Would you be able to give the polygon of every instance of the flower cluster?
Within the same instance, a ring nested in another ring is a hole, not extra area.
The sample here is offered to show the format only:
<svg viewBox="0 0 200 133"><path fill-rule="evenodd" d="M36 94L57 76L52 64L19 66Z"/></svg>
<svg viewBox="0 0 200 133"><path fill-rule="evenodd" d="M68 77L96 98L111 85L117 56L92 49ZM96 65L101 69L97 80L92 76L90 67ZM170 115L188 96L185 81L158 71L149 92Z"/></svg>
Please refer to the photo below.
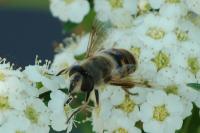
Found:
<svg viewBox="0 0 200 133"><path fill-rule="evenodd" d="M90 8L89 5L88 1L86 0L50 0L50 9L53 15L53 16L58 17L61 21L65 22L70 21L77 23L79 23L83 20L84 16L88 13Z"/></svg>
<svg viewBox="0 0 200 133"><path fill-rule="evenodd" d="M73 110L69 106L64 104L67 98L68 98L66 94L59 90L60 88L64 88L67 84L63 78L61 77L54 76L53 71L49 67L49 60L44 65L40 65L41 60L36 60L36 64L25 67L25 70L17 69L18 70L13 69L13 66L4 59L0 59L0 121L0 132L13 133L26 133L24 132L33 133L46 133L50 131L50 126L55 130L61 131L66 129L70 131L73 124L73 120L68 124L66 124L67 118ZM55 116L56 113L63 114L61 118L57 115ZM50 99L47 99L48 96L45 94L50 93Z"/></svg>
<svg viewBox="0 0 200 133"><path fill-rule="evenodd" d="M93 131L101 133L103 132L124 133L138 132L139 133L143 131L151 133L172 133L181 128L183 124L183 120L192 114L193 102L200 109L200 93L187 86L187 83L196 83L200 82L200 27L197 22L200 12L198 8L200 4L198 0L111 0L94 0L94 10L96 13L96 18L104 23L110 24L106 31L108 35L101 45L106 49L111 48L122 48L131 52L135 57L138 63L136 71L130 75L133 80L150 84L150 86L136 84L130 91L135 95L128 94L119 87L109 85L105 84L98 87L100 94L100 104L92 110L92 119ZM87 47L89 36L85 34L86 35L67 38L66 46L56 55L53 64L54 68L58 71L65 67L72 65L82 60L83 55Z"/></svg>
<svg viewBox="0 0 200 133"><path fill-rule="evenodd" d="M200 4L199 0L95 0L91 1L83 0L50 0L50 9L53 15L62 21L67 22L81 23L86 15L90 12L95 12L97 20L108 25L106 30L107 34L106 38L101 43L104 49L115 48L122 48L131 52L137 61L137 66L136 71L129 76L135 83L134 88L129 88L128 93L118 86L114 86L107 84L96 86L99 91L99 104L92 108L91 112L91 116L93 131L100 133L139 133L143 132L154 133L171 133L175 132L183 126L183 121L192 114L193 105L200 107L200 92L189 87L188 83L200 83L200 26L199 24L200 12L199 8ZM72 130L74 122L74 116L70 115L75 111L65 102L69 97L65 92L69 86L69 80L67 76L55 76L58 72L76 63L79 63L85 59L85 52L90 38L88 33L81 35L74 35L65 39L61 45L59 51L55 56L53 63L47 61L42 65L40 60L36 59L35 65L26 66L24 70L20 69L14 69L12 65L4 59L0 58L0 132L13 133L45 133L50 132L50 127L56 131L61 131L65 130L67 133ZM69 116L73 117L67 123ZM93 94L90 98L93 100Z"/></svg>

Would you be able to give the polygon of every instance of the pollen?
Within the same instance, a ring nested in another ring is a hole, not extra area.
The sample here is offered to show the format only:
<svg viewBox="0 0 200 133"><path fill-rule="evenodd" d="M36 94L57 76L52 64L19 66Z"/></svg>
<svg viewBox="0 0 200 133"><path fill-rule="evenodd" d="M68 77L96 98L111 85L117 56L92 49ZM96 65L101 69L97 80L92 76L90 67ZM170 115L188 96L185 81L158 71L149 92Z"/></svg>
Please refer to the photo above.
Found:
<svg viewBox="0 0 200 133"><path fill-rule="evenodd" d="M187 62L189 69L193 74L197 74L197 73L200 69L200 65L198 61L198 58L196 57L192 57L188 58Z"/></svg>
<svg viewBox="0 0 200 133"><path fill-rule="evenodd" d="M65 105L64 108L64 112L67 114L70 110L71 112L71 107L69 105Z"/></svg>
<svg viewBox="0 0 200 133"><path fill-rule="evenodd" d="M147 2L146 1L142 2L138 5L140 15L141 14L143 14L147 12L151 9L151 5Z"/></svg>
<svg viewBox="0 0 200 133"><path fill-rule="evenodd" d="M5 81L5 77L6 77L4 73L2 72L0 72L0 81Z"/></svg>
<svg viewBox="0 0 200 133"><path fill-rule="evenodd" d="M176 94L174 95L178 94L178 87L175 85L171 85L167 86L166 88L164 88L167 94Z"/></svg>
<svg viewBox="0 0 200 133"><path fill-rule="evenodd" d="M64 0L65 3L68 4L72 3L74 0Z"/></svg>
<svg viewBox="0 0 200 133"><path fill-rule="evenodd" d="M187 31L183 31L177 28L175 31L175 32L177 39L177 40L181 41L185 41L188 40L188 32Z"/></svg>
<svg viewBox="0 0 200 133"><path fill-rule="evenodd" d="M5 110L10 108L9 101L8 102L8 97L6 96L0 96L0 110Z"/></svg>
<svg viewBox="0 0 200 133"><path fill-rule="evenodd" d="M180 3L181 0L167 0L164 2L173 4Z"/></svg>
<svg viewBox="0 0 200 133"><path fill-rule="evenodd" d="M141 53L141 49L138 47L133 47L132 46L131 51L136 58L140 58L139 57Z"/></svg>
<svg viewBox="0 0 200 133"><path fill-rule="evenodd" d="M163 37L164 39L165 34L164 30L162 28L156 27L151 27L147 30L146 35L147 35L153 39L158 40L162 39Z"/></svg>
<svg viewBox="0 0 200 133"><path fill-rule="evenodd" d="M163 52L161 50L151 61L156 65L157 69L157 71L158 71L168 66L170 61L169 56Z"/></svg>
<svg viewBox="0 0 200 133"><path fill-rule="evenodd" d="M165 120L169 115L169 114L165 106L166 105L160 105L162 106L158 106L154 107L153 118L158 121L162 121L161 122Z"/></svg>
<svg viewBox="0 0 200 133"><path fill-rule="evenodd" d="M120 109L125 112L128 113L132 112L133 111L136 104L132 101L134 100L131 100L129 96L127 95L126 94L125 99L123 102L124 103L122 103L116 107L116 108Z"/></svg>
<svg viewBox="0 0 200 133"><path fill-rule="evenodd" d="M112 133L128 133L128 131L124 128L119 128Z"/></svg>
<svg viewBox="0 0 200 133"><path fill-rule="evenodd" d="M49 79L53 78L52 77L49 73L45 72L41 74L44 74L42 75Z"/></svg>
<svg viewBox="0 0 200 133"><path fill-rule="evenodd" d="M109 2L113 9L122 8L123 6L123 0L109 0Z"/></svg>
<svg viewBox="0 0 200 133"><path fill-rule="evenodd" d="M25 131L18 130L14 133L25 133Z"/></svg>
<svg viewBox="0 0 200 133"><path fill-rule="evenodd" d="M33 123L38 123L39 115L37 111L31 106L27 106L24 112L26 117Z"/></svg>

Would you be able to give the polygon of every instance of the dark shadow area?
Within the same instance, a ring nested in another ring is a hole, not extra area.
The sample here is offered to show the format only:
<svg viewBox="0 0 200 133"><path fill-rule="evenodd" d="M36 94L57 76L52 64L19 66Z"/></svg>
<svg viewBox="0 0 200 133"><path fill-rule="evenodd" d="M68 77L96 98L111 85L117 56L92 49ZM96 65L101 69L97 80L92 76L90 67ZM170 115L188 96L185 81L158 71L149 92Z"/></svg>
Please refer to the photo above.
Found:
<svg viewBox="0 0 200 133"><path fill-rule="evenodd" d="M65 37L62 34L62 26L61 22L57 19L52 17L50 12L30 10L18 10L2 9L1 7L0 12L0 57L5 58L10 62L15 64L16 67L23 67L27 65L35 63L35 56L38 55L40 59L45 60L45 59L52 60L54 55L53 48L53 42L59 42ZM80 129L74 127L72 133L81 133ZM50 133L56 133L56 132L50 131ZM57 132L59 133L66 133L64 132Z"/></svg>
<svg viewBox="0 0 200 133"><path fill-rule="evenodd" d="M22 66L22 67L29 64L34 64L35 55L37 54L42 60L47 59L52 60L53 56L53 44L55 41L59 41L63 38L61 33L62 29L62 25L61 24L57 19L53 18L51 14L48 12L40 11L14 10L4 9L0 9L0 57L8 58L6 59L9 61L15 63L16 66Z"/></svg>

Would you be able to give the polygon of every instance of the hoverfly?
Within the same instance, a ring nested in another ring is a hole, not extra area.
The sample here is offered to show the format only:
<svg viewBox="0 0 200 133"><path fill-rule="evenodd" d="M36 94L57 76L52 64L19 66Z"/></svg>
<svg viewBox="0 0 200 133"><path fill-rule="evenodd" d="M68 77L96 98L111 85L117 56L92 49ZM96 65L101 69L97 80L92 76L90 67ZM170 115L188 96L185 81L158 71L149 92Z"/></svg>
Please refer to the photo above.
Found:
<svg viewBox="0 0 200 133"><path fill-rule="evenodd" d="M86 53L86 59L81 62L80 64L71 66L70 68L67 68L60 71L57 75L65 74L68 73L70 78L69 94L70 96L66 103L70 103L73 98L72 95L74 93L81 92L85 92L86 94L85 102L86 103L81 106L75 111L73 113L69 118L67 122L71 119L72 116L79 112L84 108L85 108L89 101L89 98L92 91L94 91L96 103L99 105L99 97L98 86L101 84L109 84L122 87L122 89L129 93L128 89L131 88L136 84L140 84L142 83L137 83L128 78L127 77L136 70L137 66L137 62L135 57L128 51L124 49L118 49L114 48L108 49L103 49L101 44L107 35L107 33L103 24L97 21L95 21L92 27L92 31L91 31L88 45Z"/></svg>

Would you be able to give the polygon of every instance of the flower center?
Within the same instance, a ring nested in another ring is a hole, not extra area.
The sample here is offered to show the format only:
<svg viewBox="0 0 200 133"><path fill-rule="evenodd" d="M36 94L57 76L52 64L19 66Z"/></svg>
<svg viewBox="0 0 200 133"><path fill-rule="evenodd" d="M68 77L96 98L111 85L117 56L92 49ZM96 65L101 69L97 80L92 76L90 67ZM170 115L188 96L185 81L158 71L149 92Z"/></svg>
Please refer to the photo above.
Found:
<svg viewBox="0 0 200 133"><path fill-rule="evenodd" d="M0 110L5 110L10 108L9 101L8 102L8 97L6 95L6 97L4 96L0 96Z"/></svg>
<svg viewBox="0 0 200 133"><path fill-rule="evenodd" d="M5 81L5 77L6 77L4 73L0 72L0 81Z"/></svg>
<svg viewBox="0 0 200 133"><path fill-rule="evenodd" d="M138 47L132 47L131 50L133 54L134 55L138 58L139 58L141 51L142 50Z"/></svg>
<svg viewBox="0 0 200 133"><path fill-rule="evenodd" d="M182 1L180 0L167 0L164 2L174 4L179 3Z"/></svg>
<svg viewBox="0 0 200 133"><path fill-rule="evenodd" d="M123 6L123 0L109 0L109 2L113 9L122 8Z"/></svg>
<svg viewBox="0 0 200 133"><path fill-rule="evenodd" d="M26 133L24 131L18 130L14 133Z"/></svg>
<svg viewBox="0 0 200 133"><path fill-rule="evenodd" d="M123 102L124 103L122 103L115 108L118 108L122 110L127 113L129 113L133 111L136 104L132 101L134 100L131 100L129 96L127 95L126 94L125 99Z"/></svg>
<svg viewBox="0 0 200 133"><path fill-rule="evenodd" d="M162 28L154 27L150 27L146 33L146 35L147 35L152 38L156 40L158 40L164 38L165 34L164 30Z"/></svg>
<svg viewBox="0 0 200 133"><path fill-rule="evenodd" d="M65 0L63 1L67 4L71 4L74 0Z"/></svg>
<svg viewBox="0 0 200 133"><path fill-rule="evenodd" d="M161 70L163 68L167 67L169 64L169 59L168 55L164 53L161 51L155 56L156 57L151 60L156 66L157 67L157 71Z"/></svg>
<svg viewBox="0 0 200 133"><path fill-rule="evenodd" d="M193 74L197 74L197 73L200 69L200 65L198 61L198 58L194 57L189 57L191 58L188 58L187 62L189 69Z"/></svg>
<svg viewBox="0 0 200 133"><path fill-rule="evenodd" d="M165 106L166 105L160 105L162 106L158 106L154 107L153 118L157 120L158 121L164 121L166 117L168 117L169 114Z"/></svg>
<svg viewBox="0 0 200 133"><path fill-rule="evenodd" d="M139 2L138 9L139 7L139 13L142 14L146 13L147 12L151 9L151 5L147 2L149 1L143 1Z"/></svg>
<svg viewBox="0 0 200 133"><path fill-rule="evenodd" d="M38 117L39 114L38 113L33 107L29 106L27 106L24 112L26 117L33 123L37 123L39 118Z"/></svg>
<svg viewBox="0 0 200 133"><path fill-rule="evenodd" d="M66 114L70 111L72 110L70 106L69 105L65 105L64 107L64 111Z"/></svg>
<svg viewBox="0 0 200 133"><path fill-rule="evenodd" d="M44 86L42 82L36 82L36 88L39 89L40 89Z"/></svg>
<svg viewBox="0 0 200 133"><path fill-rule="evenodd" d="M188 40L188 32L187 31L183 31L177 28L175 31L175 32L177 39L177 40L181 41L185 41Z"/></svg>
<svg viewBox="0 0 200 133"><path fill-rule="evenodd" d="M128 131L124 128L119 128L112 133L128 133Z"/></svg>
<svg viewBox="0 0 200 133"><path fill-rule="evenodd" d="M178 87L175 85L170 85L166 87L165 90L167 94L175 94L175 96L178 92Z"/></svg>

